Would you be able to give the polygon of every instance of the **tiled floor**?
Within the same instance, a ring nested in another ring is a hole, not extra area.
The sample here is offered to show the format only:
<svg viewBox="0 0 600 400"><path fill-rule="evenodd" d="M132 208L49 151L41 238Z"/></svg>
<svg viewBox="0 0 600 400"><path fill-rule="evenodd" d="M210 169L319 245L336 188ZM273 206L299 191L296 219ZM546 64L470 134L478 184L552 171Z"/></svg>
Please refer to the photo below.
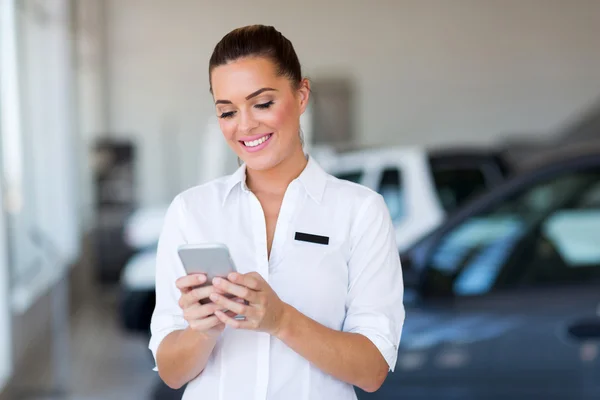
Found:
<svg viewBox="0 0 600 400"><path fill-rule="evenodd" d="M52 371L48 370L45 360L49 360L49 348L36 355L34 359L27 362L27 373L16 377L13 385L17 390L10 396L16 400L34 399L71 400L170 400L180 397L172 393L170 389L161 386L156 372L152 371L153 363L151 355L147 347L147 338L123 334L119 326L118 321L116 296L112 294L104 294L100 298L80 306L72 320L71 339L70 389L67 394L56 393L52 386Z"/></svg>

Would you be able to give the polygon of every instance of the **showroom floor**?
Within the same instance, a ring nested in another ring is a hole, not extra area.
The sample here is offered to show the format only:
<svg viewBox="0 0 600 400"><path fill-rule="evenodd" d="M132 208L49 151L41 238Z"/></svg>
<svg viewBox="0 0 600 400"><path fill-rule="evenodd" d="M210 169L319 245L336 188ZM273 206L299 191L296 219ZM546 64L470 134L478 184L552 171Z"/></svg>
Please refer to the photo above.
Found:
<svg viewBox="0 0 600 400"><path fill-rule="evenodd" d="M157 374L152 369L153 365L151 355L147 349L147 339L123 334L118 325L116 295L106 292L100 298L80 306L72 319L71 346L71 386L69 394L58 394L52 388L52 375L44 361L49 359L49 354L36 354L35 360L27 361L27 378L16 376L12 398L25 400L33 399L38 400L55 399L80 400L169 399L178 397L166 393L171 389L161 387Z"/></svg>

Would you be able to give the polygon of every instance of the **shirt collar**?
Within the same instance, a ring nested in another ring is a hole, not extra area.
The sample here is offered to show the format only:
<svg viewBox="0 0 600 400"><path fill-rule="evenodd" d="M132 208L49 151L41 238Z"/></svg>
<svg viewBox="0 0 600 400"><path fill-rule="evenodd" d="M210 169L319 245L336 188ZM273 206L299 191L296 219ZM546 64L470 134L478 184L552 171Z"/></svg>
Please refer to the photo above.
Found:
<svg viewBox="0 0 600 400"><path fill-rule="evenodd" d="M240 184L243 190L249 190L246 185L246 165L242 164L226 181L226 189L223 204L224 205L226 201L230 194L237 185Z"/></svg>
<svg viewBox="0 0 600 400"><path fill-rule="evenodd" d="M322 199L326 186L327 178L327 174L316 161L310 156L308 156L308 162L306 167L297 179L301 182L309 196L318 203L320 203Z"/></svg>
<svg viewBox="0 0 600 400"><path fill-rule="evenodd" d="M322 199L325 190L327 178L327 174L315 160L310 156L308 156L308 161L305 168L296 180L298 180L304 187L309 196L318 203L320 203ZM246 185L246 165L242 164L226 181L226 190L223 203L223 205L233 190L237 185L241 185L243 191L250 191Z"/></svg>

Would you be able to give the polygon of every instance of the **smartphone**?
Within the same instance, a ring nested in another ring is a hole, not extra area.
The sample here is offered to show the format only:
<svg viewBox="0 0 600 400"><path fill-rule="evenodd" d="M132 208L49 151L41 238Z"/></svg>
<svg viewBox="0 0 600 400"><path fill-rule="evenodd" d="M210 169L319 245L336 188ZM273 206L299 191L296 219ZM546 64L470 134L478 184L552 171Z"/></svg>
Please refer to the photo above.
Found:
<svg viewBox="0 0 600 400"><path fill-rule="evenodd" d="M208 243L206 244L189 244L183 245L178 248L178 254L181 261L187 274L200 273L206 274L207 278L206 284L212 284L212 280L216 277L221 277L226 278L229 273L237 271L227 246L220 243Z"/></svg>
<svg viewBox="0 0 600 400"><path fill-rule="evenodd" d="M207 280L204 284L198 286L210 285L215 277L227 278L228 274L237 270L226 245L219 243L210 243L206 244L189 244L183 245L178 248L178 254L187 274L200 273L206 274ZM244 316L238 315L233 318L239 320L244 320ZM200 304L206 304L212 302L209 300L201 300ZM233 296L226 295L228 298Z"/></svg>

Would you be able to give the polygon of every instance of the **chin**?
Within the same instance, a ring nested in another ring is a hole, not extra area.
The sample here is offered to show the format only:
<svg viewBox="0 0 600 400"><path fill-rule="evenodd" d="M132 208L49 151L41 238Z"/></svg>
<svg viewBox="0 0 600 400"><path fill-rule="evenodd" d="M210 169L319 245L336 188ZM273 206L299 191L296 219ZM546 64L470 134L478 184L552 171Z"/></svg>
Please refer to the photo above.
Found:
<svg viewBox="0 0 600 400"><path fill-rule="evenodd" d="M249 157L241 158L244 163L246 164L247 168L258 171L264 171L269 170L275 167L279 164L279 161L272 157L264 155L266 156L254 157Z"/></svg>

